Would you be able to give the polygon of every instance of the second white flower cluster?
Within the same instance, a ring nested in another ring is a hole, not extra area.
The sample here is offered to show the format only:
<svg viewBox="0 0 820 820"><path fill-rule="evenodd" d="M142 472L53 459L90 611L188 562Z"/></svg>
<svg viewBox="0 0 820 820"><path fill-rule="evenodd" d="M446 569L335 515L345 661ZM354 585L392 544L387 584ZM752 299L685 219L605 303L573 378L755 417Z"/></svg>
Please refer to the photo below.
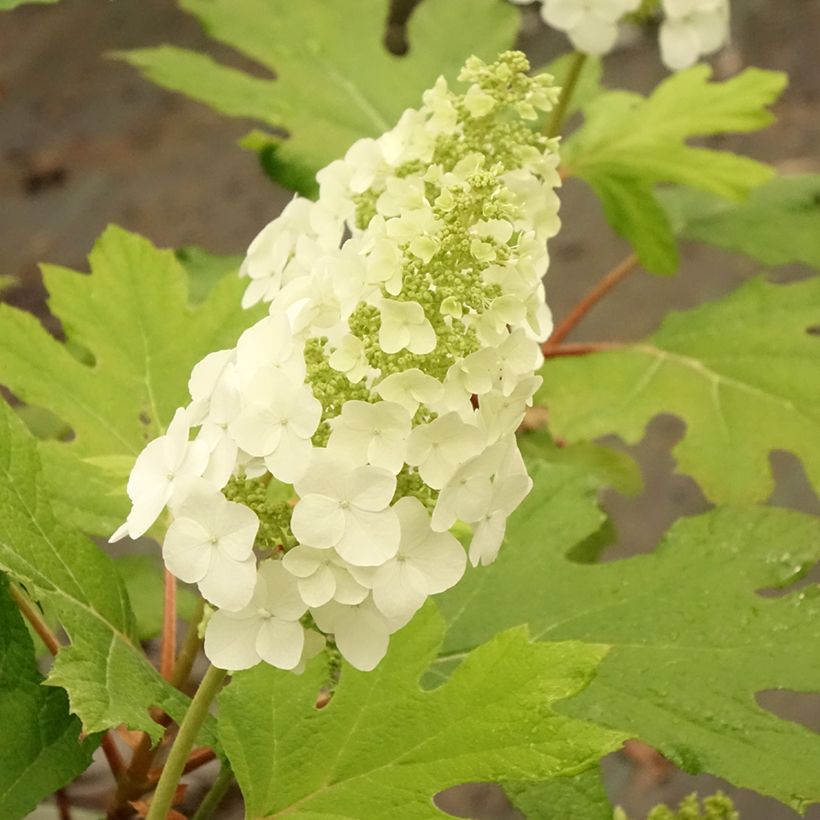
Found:
<svg viewBox="0 0 820 820"><path fill-rule="evenodd" d="M650 5L659 5L664 15L660 28L660 45L662 61L671 69L678 70L691 66L702 57L713 53L726 44L729 34L729 0L661 0ZM615 46L619 25L623 18L647 5L643 0L541 0L541 17L549 26L566 33L575 49L586 54L602 55L607 53ZM511 0L520 5L532 3L536 0Z"/></svg>

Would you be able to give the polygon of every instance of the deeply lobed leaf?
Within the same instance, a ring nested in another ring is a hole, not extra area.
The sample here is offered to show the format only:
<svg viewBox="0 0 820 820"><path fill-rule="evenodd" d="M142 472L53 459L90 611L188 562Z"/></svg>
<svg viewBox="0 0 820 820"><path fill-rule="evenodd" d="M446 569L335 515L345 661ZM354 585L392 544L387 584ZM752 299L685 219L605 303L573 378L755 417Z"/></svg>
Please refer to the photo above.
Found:
<svg viewBox="0 0 820 820"><path fill-rule="evenodd" d="M344 664L331 704L320 710L314 709L315 696L328 674L320 658L312 663L302 678L264 666L236 675L220 699L220 737L245 797L246 817L341 818L433 818L442 816L431 800L439 790L462 782L507 779L524 781L580 771L621 743L622 735L557 715L552 704L586 687L607 648L573 643L531 644L524 629L510 630L471 653L450 680L432 691L422 691L417 682L439 647L444 626L434 607L428 607L394 637L389 654L375 671L363 674Z"/></svg>
<svg viewBox="0 0 820 820"><path fill-rule="evenodd" d="M567 560L567 551L580 538L592 536L602 521L590 480L576 470L546 463L534 470L535 490L509 521L508 544L494 565L470 576L440 599L449 627L439 664L443 675L463 653L500 629L527 622L533 635L545 640L581 640L613 646L589 687L557 709L645 739L688 772L708 772L776 797L799 808L820 799L820 775L804 763L820 754L820 736L796 724L782 720L757 705L755 693L768 689L817 690L820 685L820 664L816 654L805 650L816 641L820 611L817 587L786 593L779 597L761 597L760 589L786 586L820 557L820 522L810 516L775 508L726 508L675 523L655 553L613 563L587 565Z"/></svg>
<svg viewBox="0 0 820 820"><path fill-rule="evenodd" d="M648 98L619 90L595 96L585 110L585 124L565 141L561 155L568 172L588 181L602 200L609 223L633 245L643 265L655 273L672 274L678 265L673 231L652 190L656 184L674 182L740 201L752 190L770 179L774 172L767 166L743 156L687 145L686 139L726 132L745 132L763 128L774 120L768 108L777 98L786 84L785 74L751 68L724 82L709 82L711 68L701 64L673 75L659 85Z"/></svg>
<svg viewBox="0 0 820 820"><path fill-rule="evenodd" d="M673 413L687 422L686 434L674 450L680 471L694 477L710 500L731 503L764 500L774 487L767 457L772 450L783 449L800 456L812 485L820 488L820 452L815 443L820 435L820 340L810 329L820 326L820 277L785 285L774 285L758 277L723 299L685 312L668 315L656 333L643 342L587 356L548 360L541 371L545 381L537 397L549 407L552 431L571 440L587 440L613 432L632 444L640 439L648 422L658 413Z"/></svg>
<svg viewBox="0 0 820 820"><path fill-rule="evenodd" d="M163 729L149 717L148 708L157 705L179 720L187 707L188 699L161 678L138 646L135 636L135 623L125 588L110 558L85 537L57 522L50 508L34 441L6 404L0 402L0 569L24 585L33 598L47 604L66 630L71 643L59 652L46 683L67 690L71 709L81 720L84 732L95 732L122 724L148 732L155 739L162 737Z"/></svg>
<svg viewBox="0 0 820 820"><path fill-rule="evenodd" d="M210 34L275 73L276 79L262 79L220 64L205 55L172 46L135 50L119 55L159 85L186 94L226 114L254 119L289 136L285 139L256 133L246 143L266 154L266 166L277 180L306 194L315 191L315 171L342 155L357 138L379 135L393 126L405 108L417 105L419 97L442 74L452 81L468 55L490 59L513 45L520 16L513 6L493 0L425 0L414 10L407 26L409 54L398 58L382 45L389 4L384 0L301 0L297 3L280 0L249 0L238 5L232 0L181 0L180 5L199 19Z"/></svg>

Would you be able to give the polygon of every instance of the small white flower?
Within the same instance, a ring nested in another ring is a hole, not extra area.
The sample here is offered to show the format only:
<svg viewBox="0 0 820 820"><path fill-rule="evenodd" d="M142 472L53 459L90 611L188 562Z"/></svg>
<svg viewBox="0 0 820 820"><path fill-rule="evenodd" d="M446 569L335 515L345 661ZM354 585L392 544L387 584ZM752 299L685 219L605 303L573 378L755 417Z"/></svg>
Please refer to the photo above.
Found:
<svg viewBox="0 0 820 820"><path fill-rule="evenodd" d="M520 380L514 389L506 397L501 390L494 390L480 397L478 414L480 426L485 430L487 443L493 443L508 433L517 429L523 419L526 409L532 402L532 397L542 382L541 377L531 376Z"/></svg>
<svg viewBox="0 0 820 820"><path fill-rule="evenodd" d="M440 416L428 424L420 425L413 429L408 439L406 460L408 464L418 467L421 478L429 486L435 489L441 489L461 464L478 453L484 445L486 440L484 432L474 425L465 423L457 413L452 412Z"/></svg>
<svg viewBox="0 0 820 820"><path fill-rule="evenodd" d="M234 671L250 668L263 661L281 669L293 670L302 662L305 645L305 631L299 620L308 610L297 589L296 579L285 570L280 561L268 560L259 565L255 590L249 604L237 612L218 610L210 619L206 628L204 647L206 656L218 668Z"/></svg>
<svg viewBox="0 0 820 820"><path fill-rule="evenodd" d="M435 333L420 304L416 302L400 302L383 298L380 304L381 323L379 333L379 345L385 353L392 354L406 348L413 354L426 354L435 349L437 341Z"/></svg>
<svg viewBox="0 0 820 820"><path fill-rule="evenodd" d="M271 368L280 372L297 383L302 382L305 376L305 365L302 353L302 345L294 339L287 317L279 311L264 318L243 332L237 341L236 356L236 369L242 386L253 378L261 368Z"/></svg>
<svg viewBox="0 0 820 820"><path fill-rule="evenodd" d="M376 606L386 617L398 621L407 620L422 606L429 595L440 593L455 585L462 578L466 565L465 550L451 534L443 532L434 532L430 527L430 519L422 504L416 498L406 497L399 500L394 507L401 525L401 540L397 556L371 572L370 586L373 590L373 600Z"/></svg>
<svg viewBox="0 0 820 820"><path fill-rule="evenodd" d="M433 404L442 398L444 389L442 383L415 367L405 371L389 375L374 387L374 391L385 400L401 404L411 415L415 414L420 404Z"/></svg>
<svg viewBox="0 0 820 820"><path fill-rule="evenodd" d="M364 345L360 339L350 334L346 334L340 340L338 346L331 354L328 361L332 368L345 374L351 383L355 384L362 380L368 373L369 367L365 353Z"/></svg>
<svg viewBox="0 0 820 820"><path fill-rule="evenodd" d="M239 446L248 454L263 458L270 472L280 481L291 483L306 469L311 451L311 439L321 419L322 407L307 385L297 385L272 368L260 369L244 390L245 406L240 414L229 426L229 432Z"/></svg>
<svg viewBox="0 0 820 820"><path fill-rule="evenodd" d="M463 463L441 490L433 512L431 524L433 530L443 532L451 528L458 520L468 523L478 522L488 511L492 495L492 479L503 463L511 447L516 447L514 436L508 436L489 447L477 456Z"/></svg>
<svg viewBox="0 0 820 820"><path fill-rule="evenodd" d="M163 546L163 559L169 571L179 579L188 583L196 583L203 596L214 605L223 609L235 611L247 605L253 593L256 580L256 560L252 550L259 522L253 511L243 505L228 501L206 481L195 483L180 503L173 504L174 519L166 534Z"/></svg>
<svg viewBox="0 0 820 820"><path fill-rule="evenodd" d="M411 418L406 409L399 404L385 401L370 403L351 399L343 405L341 414L333 422L333 430L328 443L328 450L338 453L353 463L364 462L388 470L394 474L398 473L403 465L407 438L410 432Z"/></svg>
<svg viewBox="0 0 820 820"><path fill-rule="evenodd" d="M323 632L334 635L337 647L346 660L353 666L361 671L372 671L386 654L389 643L389 636L394 630L390 622L374 605L372 598L369 597L359 605L347 606L332 602L311 611L317 625Z"/></svg>
<svg viewBox="0 0 820 820"><path fill-rule="evenodd" d="M127 484L127 493L132 503L132 508L125 523L119 527L108 541L115 542L127 535L133 539L140 537L151 527L173 495L178 482L193 477L200 477L208 464L209 450L205 442L188 442L189 426L187 411L179 407L165 434L149 443L136 459Z"/></svg>
<svg viewBox="0 0 820 820"><path fill-rule="evenodd" d="M282 560L286 569L296 577L300 594L307 605L311 607L319 607L333 600L343 604L357 604L364 600L369 593L369 589L355 580L346 563L331 549L317 549L298 544L286 553Z"/></svg>
<svg viewBox="0 0 820 820"><path fill-rule="evenodd" d="M291 524L292 533L302 544L319 549L334 548L340 557L354 566L369 566L380 565L396 554L400 538L399 524L395 513L389 506L396 488L395 476L382 468L367 466L351 467L349 461L326 450L315 449L309 467L293 485L300 498L294 509Z"/></svg>
<svg viewBox="0 0 820 820"><path fill-rule="evenodd" d="M371 284L383 285L388 293L394 296L400 293L402 285L402 269L403 255L399 246L394 241L381 236L375 240L367 253L366 262L366 274L367 282ZM370 228L376 231L373 221ZM380 217L374 217L374 221L380 219Z"/></svg>
<svg viewBox="0 0 820 820"><path fill-rule="evenodd" d="M516 449L508 464L503 465L493 482L491 494L486 512L474 527L473 537L469 549L469 559L473 566L490 564L496 559L505 534L507 518L520 504L532 488L532 482Z"/></svg>
<svg viewBox="0 0 820 820"><path fill-rule="evenodd" d="M510 395L523 378L530 375L543 364L543 355L539 344L531 338L522 330L514 330L496 350L499 368L498 372L501 390L504 395Z"/></svg>

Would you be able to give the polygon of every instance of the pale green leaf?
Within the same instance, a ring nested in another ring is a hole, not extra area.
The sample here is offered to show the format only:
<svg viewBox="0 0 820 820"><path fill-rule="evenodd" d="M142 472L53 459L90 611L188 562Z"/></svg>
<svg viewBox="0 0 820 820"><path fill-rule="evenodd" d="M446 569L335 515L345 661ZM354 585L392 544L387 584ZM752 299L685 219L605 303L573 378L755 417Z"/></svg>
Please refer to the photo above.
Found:
<svg viewBox="0 0 820 820"><path fill-rule="evenodd" d="M588 473L603 485L612 487L624 495L637 495L643 490L643 482L638 464L629 455L613 448L587 442L580 442L569 445L563 443L559 446L545 430L534 430L518 434L518 444L521 451L527 459L546 461L552 463L574 465Z"/></svg>
<svg viewBox="0 0 820 820"><path fill-rule="evenodd" d="M210 351L232 346L240 332L257 318L257 312L241 311L239 300L244 285L232 272L224 276L200 305L190 306L186 272L171 251L158 250L147 240L116 227L108 227L90 254L91 276L52 266L44 266L44 279L52 311L62 323L69 344L64 345L49 334L32 314L0 304L0 381L24 402L47 409L68 424L75 435L71 441L48 441L41 444L46 462L60 466L60 479L51 486L62 509L78 504L82 512L70 519L81 526L108 523L121 505L97 492L113 475L94 466L79 465L72 481L71 460L105 457L134 459L149 440L162 432L177 408L188 401L187 382L193 365Z"/></svg>
<svg viewBox="0 0 820 820"><path fill-rule="evenodd" d="M585 110L585 125L568 137L562 147L562 160L568 172L587 181L602 198L607 217L615 229L632 243L643 265L655 273L671 273L677 265L671 226L652 192L653 185L674 182L740 201L753 189L769 180L773 173L769 166L738 155L687 145L687 139L728 132L745 132L763 128L774 119L768 108L783 90L787 79L784 74L751 68L724 82L709 82L711 68L701 64L673 75L659 85L648 98L622 91L613 91L595 96Z"/></svg>
<svg viewBox="0 0 820 820"><path fill-rule="evenodd" d="M361 673L344 664L331 703L319 711L314 706L316 695L328 675L321 657L313 662L301 678L264 665L237 675L220 697L219 735L244 795L247 818L282 817L321 820L362 817L371 820L411 820L442 817L431 801L437 792L460 783L514 778L523 781L579 772L621 743L622 735L555 715L554 703L585 688L607 648L579 643L531 644L524 629L510 630L474 651L447 682L432 691L423 691L417 682L439 647L444 623L430 605L391 640L390 652L374 672Z"/></svg>
<svg viewBox="0 0 820 820"><path fill-rule="evenodd" d="M787 585L820 557L820 520L791 511L766 507L726 508L675 523L655 553L603 564L578 564L567 559L568 543L593 535L601 519L588 478L572 469L546 464L532 470L536 488L509 521L506 543L495 565L469 574L458 586L439 598L450 625L440 663L445 671L463 654L499 630L526 622L535 638L552 641L576 640L613 646L587 689L557 709L645 740L688 772L710 772L739 786L755 789L798 807L820 799L820 771L806 762L820 757L820 735L758 707L754 694L771 688L808 692L820 690L820 655L806 649L816 644L820 619L820 599L817 586L763 598L759 590Z"/></svg>
<svg viewBox="0 0 820 820"><path fill-rule="evenodd" d="M122 724L145 731L158 740L164 730L150 718L148 708L157 705L179 720L187 706L187 698L163 680L139 648L127 593L111 559L89 540L56 520L48 504L35 442L10 409L0 401L0 568L25 586L35 600L41 600L60 621L72 642L59 652L46 683L64 688L68 693L71 711L78 715L86 732L95 732Z"/></svg>
<svg viewBox="0 0 820 820"><path fill-rule="evenodd" d="M408 23L409 54L401 57L389 53L383 43L389 4L386 0L298 0L247 0L239 5L233 0L180 0L181 7L196 16L213 38L222 41L274 73L277 79L265 79L219 64L206 55L171 46L130 51L119 55L159 85L188 95L225 114L253 119L290 137L283 141L257 133L248 144L264 152L266 168L280 181L307 192L315 186L312 178L317 170L342 155L356 139L381 134L394 125L405 108L419 106L421 95L442 74L453 80L466 57L474 53L488 60L512 46L519 25L519 13L512 5L496 0L424 0L413 12Z"/></svg>
<svg viewBox="0 0 820 820"><path fill-rule="evenodd" d="M685 239L695 240L742 253L769 265L801 263L820 268L820 175L798 175L779 177L753 191L746 203L731 202L705 192L681 188L658 191L658 197L666 210L675 231Z"/></svg>
<svg viewBox="0 0 820 820"><path fill-rule="evenodd" d="M674 449L679 471L692 476L714 502L741 502L767 499L774 486L768 459L772 450L787 450L799 456L813 485L820 489L820 337L810 329L820 327L820 277L785 285L775 285L757 277L723 299L686 312L669 314L655 333L645 341L602 353L548 360L542 370L545 380L537 399L548 406L552 432L571 441L588 440L613 432L629 443L638 442L651 418L660 413L674 413L688 425L684 436Z"/></svg>
<svg viewBox="0 0 820 820"><path fill-rule="evenodd" d="M37 669L33 644L20 615L8 592L6 579L0 574L0 720L3 741L0 745L0 817L9 819L25 817L41 799L72 780L90 765L92 752L97 744L95 738L80 739L81 723L68 712L68 702L64 692L40 686L42 678Z"/></svg>

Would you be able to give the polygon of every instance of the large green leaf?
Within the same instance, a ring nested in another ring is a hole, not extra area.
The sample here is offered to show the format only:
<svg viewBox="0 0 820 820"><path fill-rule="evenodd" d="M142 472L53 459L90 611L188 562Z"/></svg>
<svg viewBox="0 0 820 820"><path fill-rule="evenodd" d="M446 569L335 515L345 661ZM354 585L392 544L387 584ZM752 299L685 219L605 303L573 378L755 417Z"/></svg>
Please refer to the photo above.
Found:
<svg viewBox="0 0 820 820"><path fill-rule="evenodd" d="M783 90L787 78L781 73L750 69L725 82L709 82L711 69L703 64L675 74L660 84L648 98L619 90L595 96L585 110L586 121L562 146L562 160L569 173L587 181L601 197L608 219L615 229L632 243L643 265L655 273L673 273L678 263L672 229L652 190L654 184L674 182L737 200L745 198L753 188L769 180L773 172L768 166L736 154L687 145L687 139L721 133L753 131L769 124L773 118L768 108Z"/></svg>
<svg viewBox="0 0 820 820"><path fill-rule="evenodd" d="M742 253L769 265L801 263L820 268L820 175L797 175L779 177L753 191L746 203L732 202L705 192L680 188L659 191L658 195L677 233L686 239L692 239Z"/></svg>
<svg viewBox="0 0 820 820"><path fill-rule="evenodd" d="M383 42L389 3L385 0L246 0L240 4L230 0L180 0L181 7L195 15L214 38L226 43L275 73L276 79L264 79L218 63L206 55L168 45L127 52L119 55L160 85L186 94L228 115L250 118L290 135L286 141L258 135L247 143L268 153L266 167L282 183L308 193L315 189L314 172L340 156L358 138L379 135L393 126L405 108L419 106L423 90L431 86L439 75L454 79L465 58L473 54L489 59L512 46L520 19L516 8L500 0L424 0L414 11L408 23L409 54L398 58L385 49Z"/></svg>
<svg viewBox="0 0 820 820"><path fill-rule="evenodd" d="M78 715L86 732L96 732L124 723L134 729L142 729L158 740L164 731L148 714L149 706L159 706L179 720L189 700L163 680L149 662L136 641L134 620L125 588L110 558L88 539L58 522L49 507L35 442L6 404L0 402L0 568L25 586L35 600L44 602L65 628L71 643L59 652L46 683L67 689L71 711Z"/></svg>
<svg viewBox="0 0 820 820"><path fill-rule="evenodd" d="M220 698L219 735L244 794L247 818L276 817L334 820L344 817L383 820L443 817L431 801L439 790L465 782L515 778L524 781L581 771L621 743L622 735L556 715L552 704L585 688L606 651L606 647L580 643L531 644L524 629L509 630L471 653L449 681L430 692L419 688L419 678L438 650L445 625L431 605L392 639L389 654L374 672L363 673L343 664L340 681L329 705L316 711L315 698L328 673L321 658L313 662L301 678L264 665L237 675Z"/></svg>
<svg viewBox="0 0 820 820"><path fill-rule="evenodd" d="M579 564L566 559L567 543L594 534L601 521L590 479L570 468L547 464L533 470L535 489L509 522L507 543L494 566L470 573L460 584L439 599L450 624L440 662L444 672L463 654L499 630L526 622L535 638L552 641L576 640L612 645L594 680L580 695L559 706L559 711L643 738L687 771L711 773L801 807L820 798L820 771L808 762L820 758L820 736L794 723L779 719L756 704L755 694L764 689L792 689L805 692L820 690L820 656L812 650L820 635L820 603L817 586L767 598L759 590L787 585L820 557L820 520L794 512L776 508L726 508L675 523L655 553L606 564Z"/></svg>
<svg viewBox="0 0 820 820"><path fill-rule="evenodd" d="M195 308L189 304L188 277L172 252L155 248L148 240L113 226L104 231L90 255L91 276L53 266L43 266L51 310L61 321L69 344L65 346L48 333L32 314L0 304L0 381L25 402L49 409L73 429L74 440L42 442L44 462L57 474L47 471L54 502L69 513L71 522L100 532L124 512L121 486L131 463L148 441L161 433L177 407L188 400L186 385L192 366L209 352L233 345L240 332L257 318L256 312L241 311L239 300L244 285L234 274L227 274ZM99 490L107 484L115 500ZM78 458L94 461L77 465Z"/></svg>
<svg viewBox="0 0 820 820"><path fill-rule="evenodd" d="M96 745L96 738L80 739L81 723L68 712L68 702L64 692L42 687L31 639L16 607L9 596L6 579L0 575L0 719L3 741L0 745L0 817L13 819L26 816L40 800L72 780L90 765L92 752Z"/></svg>
<svg viewBox="0 0 820 820"><path fill-rule="evenodd" d="M820 277L777 286L757 277L723 299L686 312L670 314L648 340L591 356L548 359L542 371L545 380L537 398L548 405L552 432L571 440L588 440L612 432L632 444L641 438L648 422L658 413L674 413L687 423L686 433L674 450L680 471L693 477L713 502L741 502L766 499L774 486L767 458L772 450L783 449L800 456L812 485L820 489L820 338L809 330L820 327Z"/></svg>

